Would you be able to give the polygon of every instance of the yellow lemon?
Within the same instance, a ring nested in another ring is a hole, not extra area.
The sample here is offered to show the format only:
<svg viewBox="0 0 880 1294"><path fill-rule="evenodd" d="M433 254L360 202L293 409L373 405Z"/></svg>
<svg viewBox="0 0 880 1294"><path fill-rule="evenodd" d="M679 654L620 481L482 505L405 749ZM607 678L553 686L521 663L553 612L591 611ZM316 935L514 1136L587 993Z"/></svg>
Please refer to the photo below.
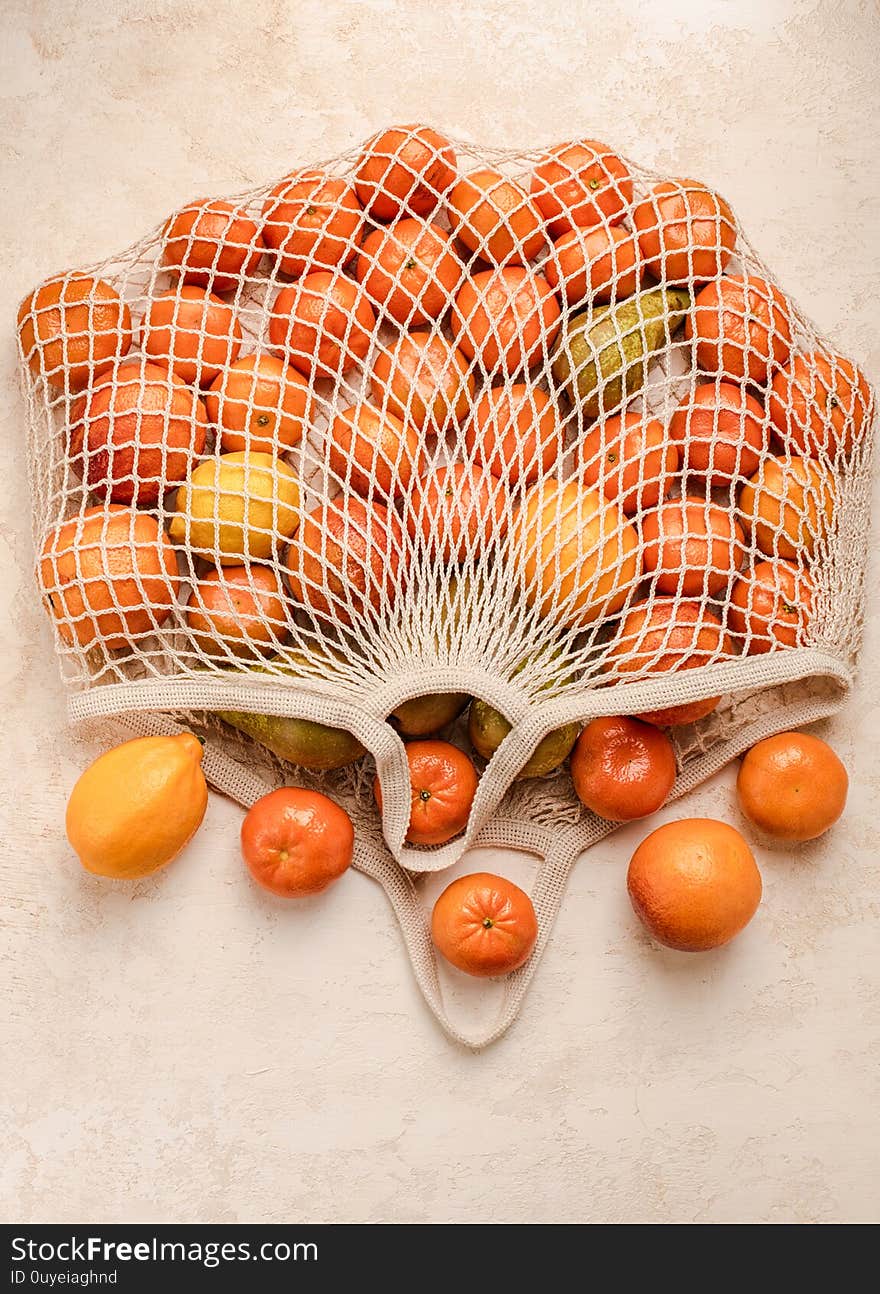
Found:
<svg viewBox="0 0 880 1294"><path fill-rule="evenodd" d="M801 555L812 555L817 540L827 534L833 519L836 495L833 473L827 467L808 458L768 458L743 487L739 502L740 511L755 544L766 556L796 559Z"/></svg>
<svg viewBox="0 0 880 1294"><path fill-rule="evenodd" d="M566 624L584 624L618 611L640 578L639 541L635 530L617 506L575 480L564 484L552 482L534 486L527 495L520 515L519 530L527 601L545 616L552 616Z"/></svg>
<svg viewBox="0 0 880 1294"><path fill-rule="evenodd" d="M271 455L258 452L237 451L209 458L198 465L178 491L174 514L169 529L173 542L186 545L215 564L237 564L247 560L264 561L270 559L277 543L290 540L299 525L300 486L297 476L287 464Z"/></svg>
<svg viewBox="0 0 880 1294"><path fill-rule="evenodd" d="M195 834L205 814L208 796L207 785L201 769L202 745L192 733L136 738L112 749L95 760L77 781L69 798L66 816L67 837L85 869L98 875L120 879L136 879L153 873L171 861Z"/></svg>

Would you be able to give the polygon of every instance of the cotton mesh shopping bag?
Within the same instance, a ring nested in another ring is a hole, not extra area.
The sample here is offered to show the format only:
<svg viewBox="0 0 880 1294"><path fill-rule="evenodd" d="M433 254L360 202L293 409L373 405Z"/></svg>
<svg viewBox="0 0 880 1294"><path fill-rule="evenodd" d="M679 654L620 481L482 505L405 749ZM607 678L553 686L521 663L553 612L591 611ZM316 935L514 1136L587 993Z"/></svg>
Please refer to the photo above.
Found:
<svg viewBox="0 0 880 1294"><path fill-rule="evenodd" d="M281 781L319 787L345 804L357 826L356 865L382 883L400 921L418 981L434 1014L453 1037L482 1046L513 1020L550 932L573 861L613 827L581 806L564 763L582 726L599 715L640 715L667 728L676 746L681 796L761 737L831 714L847 696L859 650L869 509L872 395L858 368L826 343L761 263L724 199L696 181L662 178L593 142L522 154L451 143L423 126L380 134L364 147L228 201L197 200L121 255L44 283L21 306L19 336L27 409L38 583L51 619L72 721L101 719L140 733L193 726L208 737L205 772L214 785L246 806ZM541 931L534 957L506 980L500 1014L477 1033L461 1031L446 1011L417 878L451 866L476 844L523 850L536 858L533 898ZM404 739L440 731L475 755L482 775L465 832L436 848L406 843L412 801Z"/></svg>

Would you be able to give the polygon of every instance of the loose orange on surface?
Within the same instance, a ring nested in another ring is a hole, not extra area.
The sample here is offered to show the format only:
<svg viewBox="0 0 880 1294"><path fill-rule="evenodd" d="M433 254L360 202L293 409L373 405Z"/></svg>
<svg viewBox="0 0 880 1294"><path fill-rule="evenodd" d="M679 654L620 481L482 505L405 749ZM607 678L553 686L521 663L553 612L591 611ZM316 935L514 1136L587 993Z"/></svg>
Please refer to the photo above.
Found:
<svg viewBox="0 0 880 1294"><path fill-rule="evenodd" d="M367 145L358 163L355 185L359 201L375 220L389 222L405 212L425 217L435 210L456 178L456 157L452 144L440 133L425 125L410 125L387 129L377 134Z"/></svg>
<svg viewBox="0 0 880 1294"><path fill-rule="evenodd" d="M728 382L706 382L696 386L674 412L669 425L669 434L679 447L684 470L705 479L708 488L722 487L752 475L759 465L761 453L766 443L764 408L743 386Z"/></svg>
<svg viewBox="0 0 880 1294"><path fill-rule="evenodd" d="M421 456L422 442L413 424L406 423L387 410L383 411L365 401L339 411L328 431L328 464L342 488L366 497L377 494L386 498L399 496L407 490Z"/></svg>
<svg viewBox="0 0 880 1294"><path fill-rule="evenodd" d="M710 282L699 293L686 317L685 336L696 343L697 364L704 372L761 386L765 384L771 371L788 360L792 342L792 326L788 303L780 290L765 280L754 276L728 276Z"/></svg>
<svg viewBox="0 0 880 1294"><path fill-rule="evenodd" d="M491 168L481 168L463 177L452 190L448 199L449 214L452 232L469 250L482 258L498 265L515 264L523 265L535 257L544 245L546 236L541 215L525 191L517 184Z"/></svg>
<svg viewBox="0 0 880 1294"><path fill-rule="evenodd" d="M245 816L241 829L241 849L244 860L254 880L275 895L285 898L298 898L323 892L352 865L354 843L354 827L348 814L330 798L316 791L290 786L277 789L257 800Z"/></svg>
<svg viewBox="0 0 880 1294"><path fill-rule="evenodd" d="M208 417L217 428L222 452L253 452L281 455L296 446L304 434L310 398L308 383L297 370L268 353L252 353L237 360L218 374L205 395Z"/></svg>
<svg viewBox="0 0 880 1294"><path fill-rule="evenodd" d="M171 862L194 835L203 820L209 798L201 763L203 746L193 734L186 732L171 736L141 737L121 744L96 759L77 781L69 798L66 815L67 838L86 870L111 879L133 880L145 877Z"/></svg>
<svg viewBox="0 0 880 1294"><path fill-rule="evenodd" d="M263 206L263 237L266 245L277 254L280 272L295 278L315 271L330 270L346 264L355 253L358 233L363 219L363 211L353 188L345 181L314 170L306 170L289 175L273 189Z"/></svg>
<svg viewBox="0 0 880 1294"><path fill-rule="evenodd" d="M721 274L729 261L736 243L736 228L732 211L724 199L704 185L692 180L671 180L659 183L634 210L633 218L642 256L652 276L667 283L705 282Z"/></svg>
<svg viewBox="0 0 880 1294"><path fill-rule="evenodd" d="M561 450L562 436L553 402L545 391L529 384L518 383L486 388L477 399L465 432L465 446L472 461L510 484L531 483L551 470Z"/></svg>
<svg viewBox="0 0 880 1294"><path fill-rule="evenodd" d="M431 928L433 942L443 956L458 969L477 977L487 977L509 973L525 963L534 948L538 934L537 918L530 898L523 890L504 878L488 873L476 873L455 879L441 894L433 908Z"/></svg>
<svg viewBox="0 0 880 1294"><path fill-rule="evenodd" d="M651 600L635 604L624 617L614 640L607 650L606 667L624 682L629 674L661 674L700 667L735 654L719 618L701 602L672 597L656 597ZM675 726L692 723L712 712L718 705L720 697L715 696L642 713L637 717L660 726Z"/></svg>
<svg viewBox="0 0 880 1294"><path fill-rule="evenodd" d="M629 716L595 718L589 723L579 736L570 758L570 768L575 791L582 803L593 812L610 821L622 822L644 817L658 810L669 796L676 778L676 761L672 743L657 727Z"/></svg>
<svg viewBox="0 0 880 1294"><path fill-rule="evenodd" d="M763 654L775 647L792 647L803 644L806 631L811 619L813 599L812 582L806 572L793 563L781 559L777 561L761 560L737 579L731 591L728 609L728 624L731 632L741 638L747 655Z"/></svg>
<svg viewBox="0 0 880 1294"><path fill-rule="evenodd" d="M747 752L742 761L737 780L737 792L741 808L748 819L764 832L780 839L796 842L812 840L827 831L843 813L848 793L848 777L844 765L832 749L821 739L806 733L786 732L761 741Z"/></svg>
<svg viewBox="0 0 880 1294"><path fill-rule="evenodd" d="M809 354L795 354L772 378L767 409L775 429L793 451L816 458L824 455L833 459L838 453L849 454L862 438L871 401L871 392L864 374L849 360L842 356L816 351Z"/></svg>
<svg viewBox="0 0 880 1294"><path fill-rule="evenodd" d="M233 308L203 288L185 285L151 299L144 317L141 339L142 348L150 358L169 367L173 376L180 378L187 384L209 385L222 369L237 360L242 344L242 332Z"/></svg>
<svg viewBox="0 0 880 1294"><path fill-rule="evenodd" d="M17 318L20 343L24 357L34 378L42 376L53 386L63 386L66 380L71 390L79 390L91 380L103 364L127 353L132 345L132 321L129 307L109 284L102 280L82 275L70 275L49 280L33 291L21 304Z"/></svg>
<svg viewBox="0 0 880 1294"><path fill-rule="evenodd" d="M632 177L624 161L604 144L590 139L561 145L549 151L535 168L530 187L532 197L554 238L573 228L589 228L602 224L615 225L622 220L633 196Z"/></svg>
<svg viewBox="0 0 880 1294"><path fill-rule="evenodd" d="M552 481L531 486L515 522L520 550L526 600L544 616L551 616L565 624L586 624L619 611L640 579L640 544L635 530L617 506L609 502L604 496L574 480L564 484Z"/></svg>
<svg viewBox="0 0 880 1294"><path fill-rule="evenodd" d="M628 865L627 888L635 912L655 940L673 949L691 952L711 950L729 942L751 921L763 895L761 876L748 844L732 826L712 819L693 818L670 822L656 829L639 846Z"/></svg>
<svg viewBox="0 0 880 1294"><path fill-rule="evenodd" d="M456 344L468 359L477 361L491 380L498 380L537 363L545 353L549 356L561 326L560 307L547 280L541 275L522 268L509 267L480 272L464 280L454 300L450 325Z"/></svg>
<svg viewBox="0 0 880 1294"><path fill-rule="evenodd" d="M623 415L615 415L594 426L579 443L578 452L585 482L601 490L609 501L616 501L628 516L633 516L646 509L654 507L670 492L679 466L679 453L675 444L668 438L662 422L634 412Z"/></svg>
<svg viewBox="0 0 880 1294"><path fill-rule="evenodd" d="M416 740L405 745L411 788L411 816L405 839L410 843L424 845L437 845L445 843L461 833L466 826L478 783L477 772L470 758L457 747L448 742L437 740ZM373 789L378 807L382 812L382 795L380 782L376 776Z"/></svg>
<svg viewBox="0 0 880 1294"><path fill-rule="evenodd" d="M231 291L252 276L265 250L265 246L256 222L239 206L224 200L201 200L189 204L171 217L164 228L161 261L163 267L180 271L185 283L194 284L219 292Z"/></svg>
<svg viewBox="0 0 880 1294"><path fill-rule="evenodd" d="M405 218L388 227L374 230L363 240L356 264L357 277L373 305L407 328L420 327L441 316L449 306L463 274L463 268L448 234L436 225L414 218Z"/></svg>
<svg viewBox="0 0 880 1294"><path fill-rule="evenodd" d="M474 388L474 379L464 354L440 334L417 330L401 334L390 346L379 351L370 374L370 386L376 406L388 409L398 417L428 434L440 434L466 418Z"/></svg>
<svg viewBox="0 0 880 1294"><path fill-rule="evenodd" d="M141 360L126 360L89 392L76 431L78 447L83 453L83 475L93 493L116 502L151 506L169 489L182 481L204 451L207 433L207 412L201 399L166 367Z"/></svg>
<svg viewBox="0 0 880 1294"><path fill-rule="evenodd" d="M137 639L160 628L170 616L178 597L179 583L175 551L153 515L117 504L91 508L56 527L44 540L40 560L40 585L63 641L87 648L99 642L109 651L130 647Z"/></svg>
<svg viewBox="0 0 880 1294"><path fill-rule="evenodd" d="M318 271L307 274L297 283L282 289L275 299L269 323L269 335L271 346L307 377L333 379L347 372L367 355L376 325L375 315L369 301L353 281L337 273Z"/></svg>

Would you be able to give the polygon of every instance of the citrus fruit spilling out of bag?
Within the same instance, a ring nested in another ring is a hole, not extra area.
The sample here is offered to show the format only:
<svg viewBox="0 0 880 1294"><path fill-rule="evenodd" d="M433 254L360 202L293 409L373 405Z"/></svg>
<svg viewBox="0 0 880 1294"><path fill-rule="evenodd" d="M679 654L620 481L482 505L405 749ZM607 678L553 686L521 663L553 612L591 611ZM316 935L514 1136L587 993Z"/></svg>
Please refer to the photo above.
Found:
<svg viewBox="0 0 880 1294"><path fill-rule="evenodd" d="M335 802L320 792L294 787L283 787L260 798L248 812L241 826L241 849L246 864L253 878L263 887L279 897L298 898L320 893L340 877L350 866L353 858L354 828L348 814Z"/></svg>
<svg viewBox="0 0 880 1294"><path fill-rule="evenodd" d="M630 717L599 717L591 721L580 735L571 756L571 772L575 790L582 803L593 812L609 821L622 822L647 816L659 809L672 791L676 776L676 758L670 739L655 726Z"/></svg>
<svg viewBox="0 0 880 1294"><path fill-rule="evenodd" d="M405 748L409 767L411 798L411 816L405 839L413 845L439 845L451 840L465 829L478 785L478 775L470 758L457 747L448 742L436 740L423 740L410 742ZM382 792L378 776L374 783L374 792L378 808L382 812Z"/></svg>
<svg viewBox="0 0 880 1294"><path fill-rule="evenodd" d="M786 732L761 740L745 754L738 774L737 789L740 806L748 819L762 831L781 840L802 843L817 838L830 828L844 812L848 789L848 776L842 761L824 741L810 734Z"/></svg>
<svg viewBox="0 0 880 1294"><path fill-rule="evenodd" d="M660 943L681 951L704 951L721 946L735 937L753 918L762 897L762 878L749 846L741 834L728 824L711 819L693 818L666 823L643 840L631 859L626 882L633 908L650 934Z"/></svg>
<svg viewBox="0 0 880 1294"><path fill-rule="evenodd" d="M108 878L132 880L146 876L171 863L193 836L203 820L209 798L201 765L203 746L193 734L186 732L177 735L136 738L108 751L91 764L76 782L68 802L66 820L67 838L86 870Z"/></svg>
<svg viewBox="0 0 880 1294"><path fill-rule="evenodd" d="M489 873L476 873L456 879L440 895L432 911L431 931L434 944L445 958L460 970L477 977L487 977L507 974L524 964L532 952L538 936L537 918L530 898L523 890L505 878Z"/></svg>

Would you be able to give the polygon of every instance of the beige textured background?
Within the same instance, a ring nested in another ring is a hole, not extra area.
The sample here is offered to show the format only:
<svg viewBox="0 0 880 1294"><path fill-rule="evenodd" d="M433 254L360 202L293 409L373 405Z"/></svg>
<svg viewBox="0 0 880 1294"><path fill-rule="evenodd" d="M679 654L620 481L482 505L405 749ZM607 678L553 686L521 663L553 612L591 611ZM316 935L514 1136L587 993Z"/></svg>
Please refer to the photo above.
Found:
<svg viewBox="0 0 880 1294"><path fill-rule="evenodd" d="M578 865L554 939L518 1025L492 1050L476 1057L448 1044L422 1007L381 891L353 873L323 899L292 908L265 901L244 883L237 854L238 809L214 797L200 838L164 877L135 891L111 891L82 875L62 839L64 797L91 750L68 734L46 626L31 587L22 417L13 368L12 324L17 300L42 276L124 246L187 198L246 187L358 141L383 124L418 119L489 144L539 144L582 133L597 136L650 165L715 183L731 201L771 268L823 329L880 380L877 232L880 227L878 9L848 0L481 1L373 0L238 0L3 0L0 4L0 372L3 460L1 671L5 724L2 797L2 1215L19 1221L500 1220L520 1221L877 1221L878 1211L878 798L880 794L877 596L872 593L862 683L847 711L827 729L853 774L848 816L826 841L794 853L758 850L767 897L755 923L730 949L700 959L661 953L638 935L622 889L626 861L645 826L627 828ZM735 818L731 770L693 797L686 810Z"/></svg>

